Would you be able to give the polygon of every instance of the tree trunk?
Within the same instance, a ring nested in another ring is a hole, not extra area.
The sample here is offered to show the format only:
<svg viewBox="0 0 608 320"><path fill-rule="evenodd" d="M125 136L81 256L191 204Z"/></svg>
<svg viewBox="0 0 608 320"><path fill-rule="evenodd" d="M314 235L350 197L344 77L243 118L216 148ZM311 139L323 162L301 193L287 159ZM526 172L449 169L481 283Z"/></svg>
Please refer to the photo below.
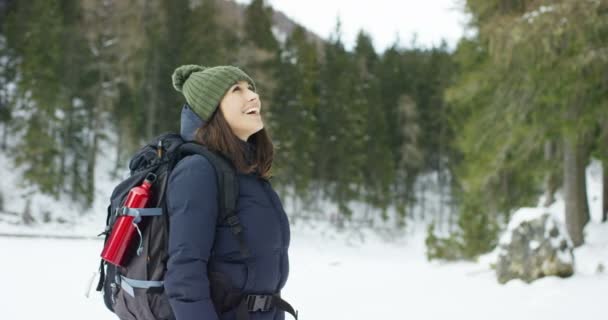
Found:
<svg viewBox="0 0 608 320"><path fill-rule="evenodd" d="M544 189L545 193L543 206L548 207L555 202L555 193L558 187L558 178L553 170L549 170L546 175L544 181ZM556 152L555 147L555 143L552 141L546 141L544 147L544 157L547 162L554 162L551 160L555 160L555 154Z"/></svg>
<svg viewBox="0 0 608 320"><path fill-rule="evenodd" d="M76 157L72 139L74 138L74 130L73 126L74 116L74 111L73 99L68 99L66 107L66 114L65 119L63 119L65 131L63 133L63 145L62 147L63 149L60 156L60 176L65 178L63 178L61 185L68 185L69 181L69 174L67 167L74 164L75 160L70 161L66 157L68 154L72 156L72 160ZM77 200L77 190L72 188L68 192L72 201Z"/></svg>
<svg viewBox="0 0 608 320"><path fill-rule="evenodd" d="M608 160L604 160L602 161L603 171L603 197L602 217L602 222L604 222L608 221Z"/></svg>
<svg viewBox="0 0 608 320"><path fill-rule="evenodd" d="M603 137L601 141L603 141L603 151L604 149L603 156L602 164L603 172L602 177L603 177L602 181L603 189L602 197L603 201L602 212L602 222L608 221L608 149L608 122L604 121L601 125L603 129Z"/></svg>
<svg viewBox="0 0 608 320"><path fill-rule="evenodd" d="M583 231L584 227L590 218L587 201L585 172L586 156L585 146L581 136L575 136L573 137L565 137L564 142L564 190L566 227L575 247L581 246L584 242L584 236Z"/></svg>
<svg viewBox="0 0 608 320"><path fill-rule="evenodd" d="M113 178L114 176L115 178L122 168L122 151L126 144L125 140L123 136L125 134L125 130L123 130L123 125L121 120L117 124L117 141L115 147L116 154L115 155L115 161L114 166L112 172Z"/></svg>
<svg viewBox="0 0 608 320"><path fill-rule="evenodd" d="M0 144L0 150L6 151L5 150L7 149L7 145L8 127L8 123L6 123L2 125L3 132L1 141L2 140Z"/></svg>
<svg viewBox="0 0 608 320"><path fill-rule="evenodd" d="M92 206L94 199L96 158L99 144L99 137L101 126L101 120L100 118L103 112L100 110L105 110L105 99L107 99L106 92L104 92L103 88L100 88L100 93L97 98L95 104L90 113L89 126L91 130L91 140L86 158L86 182L84 186L85 194L84 198L86 207L90 208ZM100 71L100 84L102 84L104 80L104 73Z"/></svg>
<svg viewBox="0 0 608 320"><path fill-rule="evenodd" d="M426 182L425 184L424 182L420 184L420 190L419 197L418 199L420 204L420 208L419 217L420 221L424 221L425 220L426 202Z"/></svg>
<svg viewBox="0 0 608 320"><path fill-rule="evenodd" d="M95 185L95 177L96 159L99 142L99 125L98 127L99 120L95 118L95 128L93 134L93 140L92 145L89 151L87 162L87 173L86 196L86 206L90 208L93 204L95 192L94 193Z"/></svg>
<svg viewBox="0 0 608 320"><path fill-rule="evenodd" d="M155 136L155 131L157 119L158 107L158 102L157 87L158 72L156 72L157 68L158 70L157 63L154 63L153 71L151 76L153 80L149 80L148 88L147 92L149 96L147 100L146 108L148 112L146 118L146 135L145 139L147 140ZM154 52L154 61L156 61L158 54Z"/></svg>
<svg viewBox="0 0 608 320"><path fill-rule="evenodd" d="M145 140L147 141L156 135L157 123L157 115L159 108L158 106L160 102L158 97L159 79L160 69L159 58L160 53L158 51L154 51L151 58L152 62L152 67L146 72L147 76L151 78L146 80L146 88L145 92L147 96L143 100L145 104L146 114L145 121L146 119L145 128ZM144 1L143 16L149 22L155 14L151 5L148 1ZM153 45L158 45L160 40L156 36ZM138 137L138 143L141 137Z"/></svg>
<svg viewBox="0 0 608 320"><path fill-rule="evenodd" d="M439 230L447 230L445 214L446 215L444 208L444 204L446 197L444 194L447 188L445 184L446 180L444 175L442 171L441 160L441 155L439 156L440 160L438 162L439 166L438 173L438 192L439 192L438 196L439 206L437 214L436 212L437 218L437 225Z"/></svg>

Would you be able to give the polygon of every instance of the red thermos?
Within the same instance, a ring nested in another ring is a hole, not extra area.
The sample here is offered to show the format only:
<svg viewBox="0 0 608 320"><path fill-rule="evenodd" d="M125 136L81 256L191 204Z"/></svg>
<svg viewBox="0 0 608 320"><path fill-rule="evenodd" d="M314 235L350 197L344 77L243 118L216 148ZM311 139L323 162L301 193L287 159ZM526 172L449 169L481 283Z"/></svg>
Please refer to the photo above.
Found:
<svg viewBox="0 0 608 320"><path fill-rule="evenodd" d="M136 230L136 227L134 223L134 216L126 215L119 215L115 222L107 242L101 254L102 259L117 266L121 266L121 262ZM150 196L150 188L154 180L154 176L150 177L146 177L142 185L134 187L130 190L124 205L127 208L144 208Z"/></svg>

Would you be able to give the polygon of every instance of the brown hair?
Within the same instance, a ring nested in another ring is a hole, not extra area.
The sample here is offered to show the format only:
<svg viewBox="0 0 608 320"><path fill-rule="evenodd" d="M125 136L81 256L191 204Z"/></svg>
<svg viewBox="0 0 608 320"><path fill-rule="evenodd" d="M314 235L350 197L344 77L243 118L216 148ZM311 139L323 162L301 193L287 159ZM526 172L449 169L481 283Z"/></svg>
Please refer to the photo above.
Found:
<svg viewBox="0 0 608 320"><path fill-rule="evenodd" d="M271 177L270 171L274 155L274 148L271 140L265 128L255 133L249 137L248 142L255 146L255 153L251 159L246 159L246 152L244 143L233 133L220 108L218 106L209 120L196 130L195 135L195 141L204 145L209 149L220 153L230 159L238 172L246 174L257 171L260 176L267 180Z"/></svg>

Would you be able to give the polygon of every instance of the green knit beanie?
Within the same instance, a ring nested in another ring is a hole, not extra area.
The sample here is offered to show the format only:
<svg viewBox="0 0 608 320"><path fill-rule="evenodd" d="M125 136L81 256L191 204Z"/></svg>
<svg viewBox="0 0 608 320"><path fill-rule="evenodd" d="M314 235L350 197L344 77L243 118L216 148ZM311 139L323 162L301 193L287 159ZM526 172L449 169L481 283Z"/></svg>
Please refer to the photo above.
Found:
<svg viewBox="0 0 608 320"><path fill-rule="evenodd" d="M204 120L208 120L219 105L220 102L231 86L242 80L250 83L255 91L255 83L247 74L237 67L231 66L225 66L207 67L196 65L183 65L174 70L172 77L173 86L176 90L182 92L188 103L196 114Z"/></svg>

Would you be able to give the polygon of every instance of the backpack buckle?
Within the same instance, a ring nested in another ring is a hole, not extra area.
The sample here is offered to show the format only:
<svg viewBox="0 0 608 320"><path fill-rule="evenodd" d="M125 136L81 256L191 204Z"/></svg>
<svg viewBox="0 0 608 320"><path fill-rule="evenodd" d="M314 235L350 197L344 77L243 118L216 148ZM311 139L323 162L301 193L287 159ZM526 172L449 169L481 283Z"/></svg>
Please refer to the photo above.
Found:
<svg viewBox="0 0 608 320"><path fill-rule="evenodd" d="M240 223L240 219L236 215L232 215L225 219L227 224L231 227L233 227L239 224Z"/></svg>
<svg viewBox="0 0 608 320"><path fill-rule="evenodd" d="M240 225L240 221L239 217L235 215L232 215L225 219L225 221L229 226L231 229L233 234L238 234L242 232L242 226Z"/></svg>
<svg viewBox="0 0 608 320"><path fill-rule="evenodd" d="M245 298L247 299L247 303L248 311L250 312L254 312L259 311L266 312L270 310L272 305L272 295L249 295Z"/></svg>

